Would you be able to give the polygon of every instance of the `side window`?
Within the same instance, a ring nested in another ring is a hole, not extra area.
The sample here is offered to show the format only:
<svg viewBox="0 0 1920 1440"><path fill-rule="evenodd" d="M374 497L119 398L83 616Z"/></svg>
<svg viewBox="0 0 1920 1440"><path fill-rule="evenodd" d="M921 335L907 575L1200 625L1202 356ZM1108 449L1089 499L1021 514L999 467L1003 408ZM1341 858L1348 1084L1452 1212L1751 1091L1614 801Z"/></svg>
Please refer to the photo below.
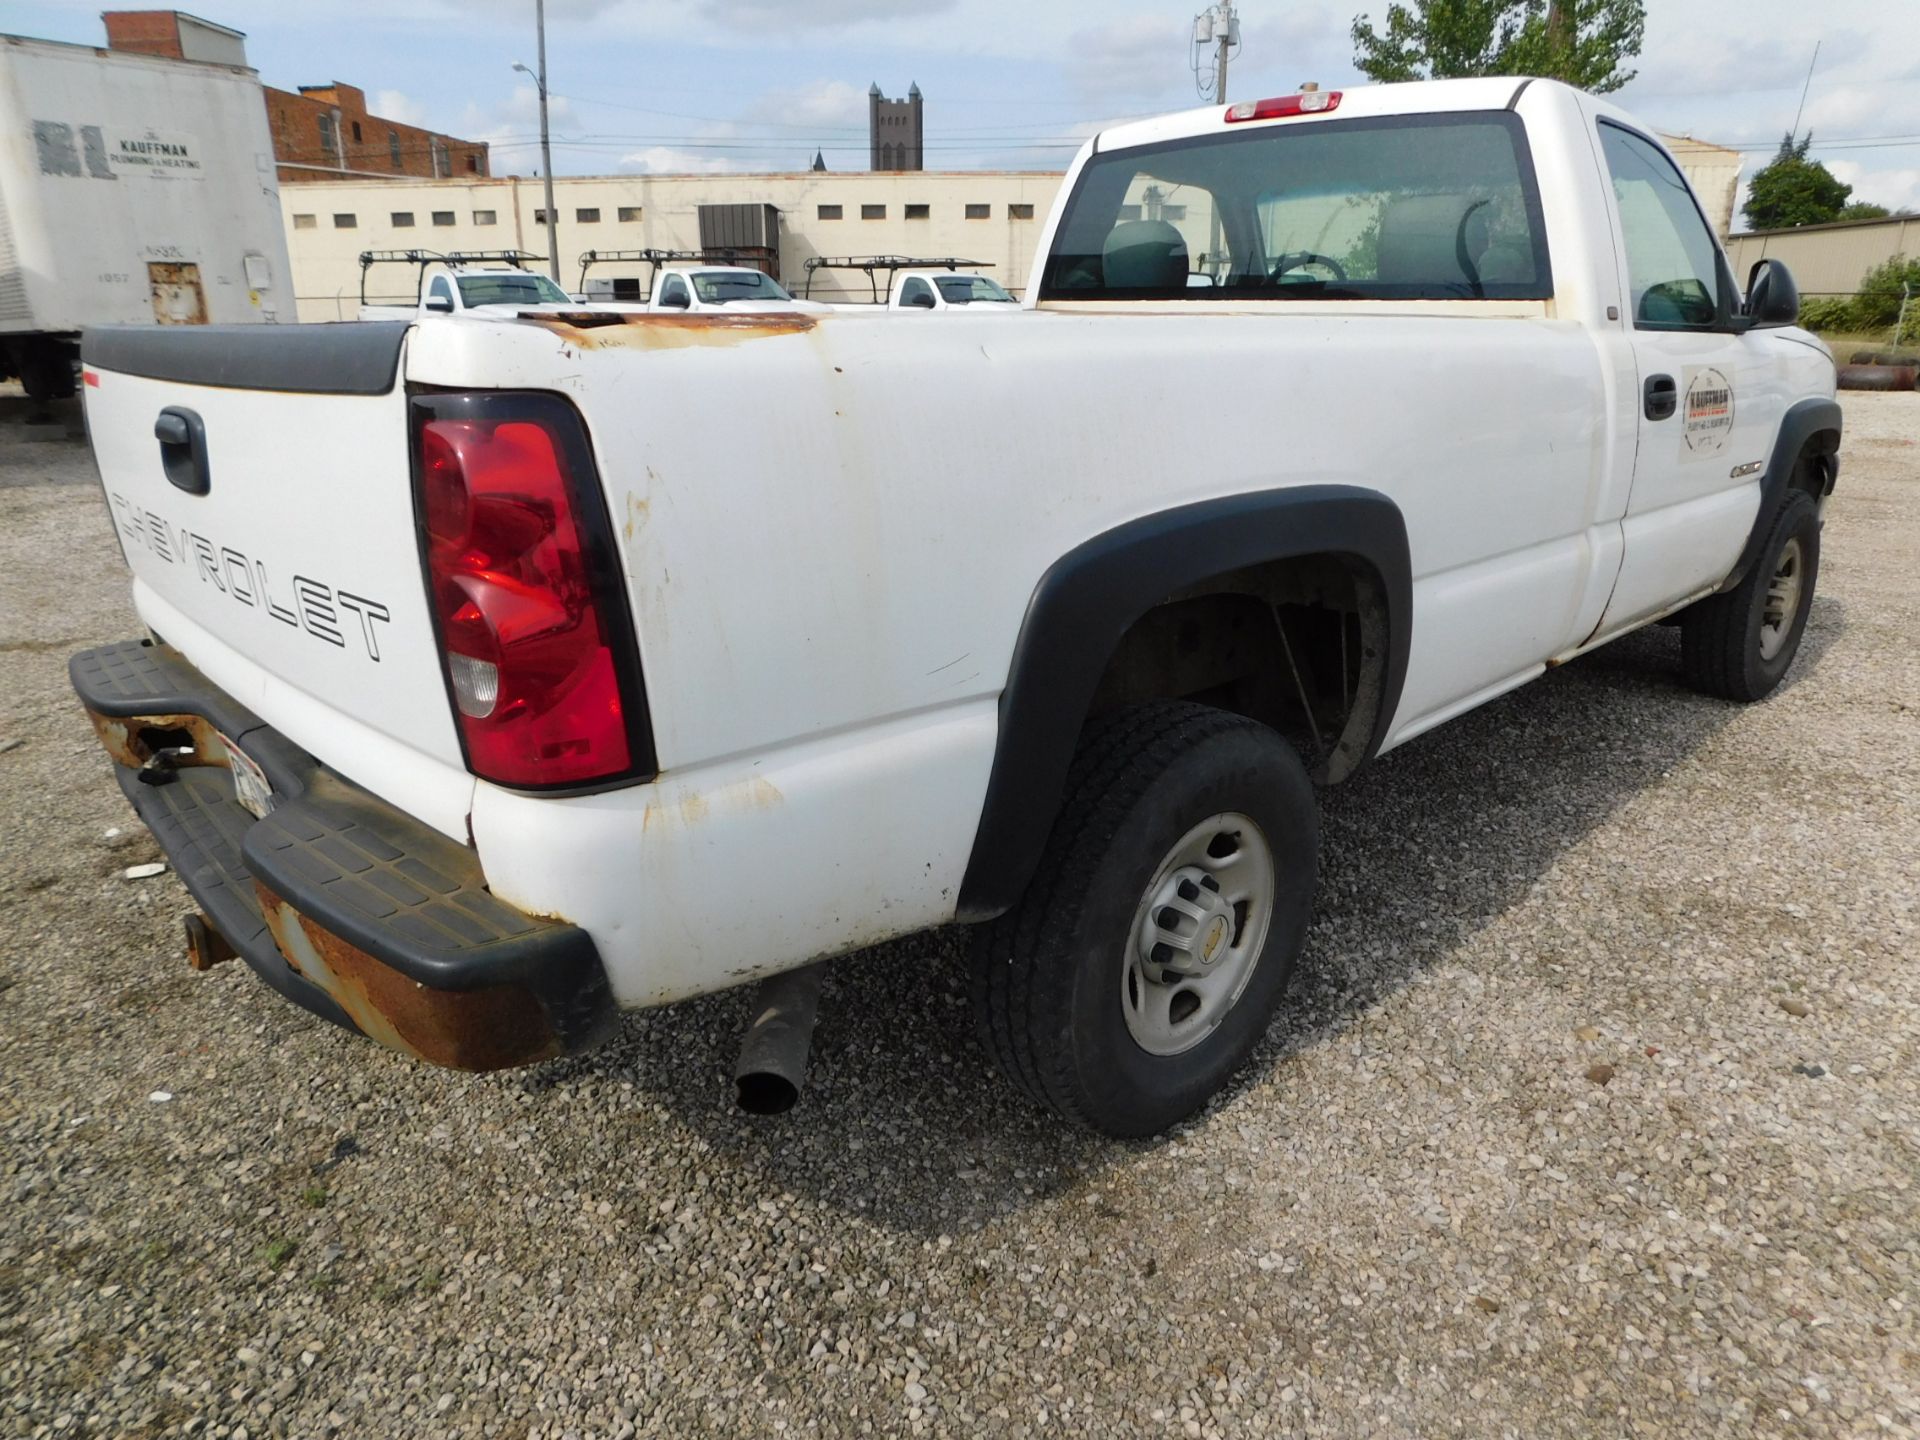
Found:
<svg viewBox="0 0 1920 1440"><path fill-rule="evenodd" d="M1715 328L1721 316L1723 274L1717 245L1679 170L1656 147L1638 135L1605 122L1598 129L1610 172L1627 256L1633 318L1637 329L1698 330Z"/></svg>
<svg viewBox="0 0 1920 1440"><path fill-rule="evenodd" d="M455 302L451 285L445 275L436 275L431 282L428 293L430 298L445 298L450 304Z"/></svg>
<svg viewBox="0 0 1920 1440"><path fill-rule="evenodd" d="M926 281L918 277L912 277L903 284L901 295L902 306L912 305L931 306L933 302L932 293Z"/></svg>

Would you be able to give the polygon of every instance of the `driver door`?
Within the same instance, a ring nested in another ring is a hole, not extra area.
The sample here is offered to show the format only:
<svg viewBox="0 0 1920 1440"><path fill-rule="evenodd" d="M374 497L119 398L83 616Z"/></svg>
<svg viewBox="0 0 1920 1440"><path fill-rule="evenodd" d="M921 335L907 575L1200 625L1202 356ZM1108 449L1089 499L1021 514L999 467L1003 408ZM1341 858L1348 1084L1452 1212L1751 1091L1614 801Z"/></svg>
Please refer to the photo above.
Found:
<svg viewBox="0 0 1920 1440"><path fill-rule="evenodd" d="M1739 322L1740 298L1716 240L1678 167L1653 140L1610 119L1599 119L1597 136L1610 187L1638 383L1630 399L1638 409L1638 443L1630 498L1623 522L1623 564L1600 628L1608 632L1657 614L1719 582L1735 562L1755 518L1764 468L1785 407L1785 361L1776 358L1764 332L1747 331Z"/></svg>

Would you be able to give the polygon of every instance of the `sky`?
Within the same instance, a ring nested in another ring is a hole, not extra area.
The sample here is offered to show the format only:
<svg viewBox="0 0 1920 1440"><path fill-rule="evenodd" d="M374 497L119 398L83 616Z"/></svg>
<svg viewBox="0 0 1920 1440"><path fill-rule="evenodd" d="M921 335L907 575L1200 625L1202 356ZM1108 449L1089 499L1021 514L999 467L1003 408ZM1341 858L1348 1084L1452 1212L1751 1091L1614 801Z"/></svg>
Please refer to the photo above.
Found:
<svg viewBox="0 0 1920 1440"><path fill-rule="evenodd" d="M1058 169L1101 123L1199 104L1190 63L1191 17L1200 0L683 0L548 0L548 59L556 174L802 169L819 149L831 169L865 169L867 87L899 98L917 81L925 96L928 168ZM1646 42L1634 81L1613 97L1653 127L1743 149L1757 169L1793 123L1817 44L1819 55L1800 128L1814 132L1814 153L1863 200L1920 211L1920 0L1648 0ZM284 88L339 80L362 87L376 113L492 144L494 173L538 173L537 91L513 63L535 64L534 0L383 0L378 6L297 4L292 0L192 0L193 12L246 32L249 58L266 83ZM1357 83L1349 31L1356 12L1383 19L1386 0L1238 0L1244 43L1230 64L1230 99L1289 93L1311 79L1330 89ZM0 0L0 32L101 44L100 0Z"/></svg>

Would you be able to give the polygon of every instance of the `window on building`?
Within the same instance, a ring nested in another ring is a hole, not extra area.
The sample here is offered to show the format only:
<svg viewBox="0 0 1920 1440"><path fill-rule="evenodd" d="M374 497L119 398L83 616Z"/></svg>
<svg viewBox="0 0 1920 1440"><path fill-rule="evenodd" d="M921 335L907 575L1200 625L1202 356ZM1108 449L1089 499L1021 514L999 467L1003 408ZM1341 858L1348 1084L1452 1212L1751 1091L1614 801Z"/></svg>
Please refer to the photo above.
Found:
<svg viewBox="0 0 1920 1440"><path fill-rule="evenodd" d="M1007 208L1008 219L1016 220L1030 220L1034 218L1034 206L1030 203L1010 203Z"/></svg>
<svg viewBox="0 0 1920 1440"><path fill-rule="evenodd" d="M325 155L338 158L337 130L334 116L330 113L320 113L317 118L321 150Z"/></svg>
<svg viewBox="0 0 1920 1440"><path fill-rule="evenodd" d="M412 228L415 224L415 218L413 212L392 212L390 216L390 222L393 228Z"/></svg>
<svg viewBox="0 0 1920 1440"><path fill-rule="evenodd" d="M926 204L918 204L910 203L905 206L905 218L909 220L924 220L930 218L930 206Z"/></svg>
<svg viewBox="0 0 1920 1440"><path fill-rule="evenodd" d="M353 139L356 144L362 143L362 129L358 120L351 123L351 130Z"/></svg>
<svg viewBox="0 0 1920 1440"><path fill-rule="evenodd" d="M350 213L336 213L332 216L334 228L345 229L357 228L357 215Z"/></svg>
<svg viewBox="0 0 1920 1440"><path fill-rule="evenodd" d="M475 210L472 215L473 223L477 226L491 226L497 224L497 211L489 210Z"/></svg>
<svg viewBox="0 0 1920 1440"><path fill-rule="evenodd" d="M1170 223L1176 223L1183 222L1187 217L1187 206L1183 204L1168 204L1160 206L1160 218Z"/></svg>
<svg viewBox="0 0 1920 1440"><path fill-rule="evenodd" d="M534 223L537 225L544 225L547 223L548 213L545 209L536 208L534 212Z"/></svg>
<svg viewBox="0 0 1920 1440"><path fill-rule="evenodd" d="M822 221L829 220L840 220L843 215L843 207L838 204L820 204L817 208L817 218Z"/></svg>
<svg viewBox="0 0 1920 1440"><path fill-rule="evenodd" d="M965 207L965 218L970 220L981 219L989 219L991 215L991 205L984 203L967 203Z"/></svg>
<svg viewBox="0 0 1920 1440"><path fill-rule="evenodd" d="M1139 204L1122 204L1117 207L1116 216L1117 220L1121 222L1139 221L1143 216L1143 207Z"/></svg>
<svg viewBox="0 0 1920 1440"><path fill-rule="evenodd" d="M430 156L432 164L432 174L434 178L443 178L451 174L448 149L441 139L436 136L429 139Z"/></svg>
<svg viewBox="0 0 1920 1440"><path fill-rule="evenodd" d="M599 223L601 216L599 207L578 207L575 213L576 224Z"/></svg>
<svg viewBox="0 0 1920 1440"><path fill-rule="evenodd" d="M389 149L391 164L395 170L403 169L403 161L400 141L397 131L389 130Z"/></svg>
<svg viewBox="0 0 1920 1440"><path fill-rule="evenodd" d="M885 204L862 204L861 209L861 219L866 220L877 220L886 218L887 208Z"/></svg>
<svg viewBox="0 0 1920 1440"><path fill-rule="evenodd" d="M294 229L309 229L316 228L317 218L315 214L304 214L296 213L293 217Z"/></svg>
<svg viewBox="0 0 1920 1440"><path fill-rule="evenodd" d="M466 156L466 169L472 173L482 173L478 155L471 153Z"/></svg>
<svg viewBox="0 0 1920 1440"><path fill-rule="evenodd" d="M433 211L431 217L433 226L451 226L455 224L455 212L449 211Z"/></svg>
<svg viewBox="0 0 1920 1440"><path fill-rule="evenodd" d="M621 223L638 223L642 217L642 206L619 206L617 210L617 220Z"/></svg>

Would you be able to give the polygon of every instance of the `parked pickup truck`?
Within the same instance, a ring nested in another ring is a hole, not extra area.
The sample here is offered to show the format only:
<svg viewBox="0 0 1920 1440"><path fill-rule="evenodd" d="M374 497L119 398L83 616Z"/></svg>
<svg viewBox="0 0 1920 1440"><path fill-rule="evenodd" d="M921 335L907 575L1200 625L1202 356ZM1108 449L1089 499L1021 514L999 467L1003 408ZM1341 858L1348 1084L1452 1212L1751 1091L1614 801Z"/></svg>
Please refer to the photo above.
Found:
<svg viewBox="0 0 1920 1440"><path fill-rule="evenodd" d="M979 1032L1014 1082L1067 1117L1117 1135L1157 1132L1205 1103L1262 1037L1303 944L1319 866L1315 794L1424 732L1638 626L1676 617L1684 676L1730 702L1766 697L1793 662L1812 601L1841 425L1829 352L1800 328L1791 276L1764 260L1741 289L1678 168L1646 128L1609 103L1542 80L1476 79L1295 95L1120 125L1085 146L1064 182L1021 315L902 326L803 313L532 313L525 320L87 332L83 352L91 438L147 635L75 656L71 675L128 795L204 911L187 925L196 964L235 954L296 1003L423 1059L482 1070L588 1047L616 1014L769 977L741 1060L741 1099L766 1110L793 1099L824 959L928 926L970 922ZM1188 284L1216 217L1229 257L1217 286Z"/></svg>
<svg viewBox="0 0 1920 1440"><path fill-rule="evenodd" d="M582 305L550 278L525 269L526 263L542 258L510 251L460 253L441 255L423 250L361 252L360 321L406 320L430 315L477 316L484 318L511 318L538 309L575 310ZM377 265L411 267L413 296L411 303L386 303L367 299L368 279Z"/></svg>
<svg viewBox="0 0 1920 1440"><path fill-rule="evenodd" d="M724 265L669 265L658 270L645 308L652 313L674 312L696 314L724 311L732 313L822 313L829 308L822 303L797 299L769 275L755 267Z"/></svg>

